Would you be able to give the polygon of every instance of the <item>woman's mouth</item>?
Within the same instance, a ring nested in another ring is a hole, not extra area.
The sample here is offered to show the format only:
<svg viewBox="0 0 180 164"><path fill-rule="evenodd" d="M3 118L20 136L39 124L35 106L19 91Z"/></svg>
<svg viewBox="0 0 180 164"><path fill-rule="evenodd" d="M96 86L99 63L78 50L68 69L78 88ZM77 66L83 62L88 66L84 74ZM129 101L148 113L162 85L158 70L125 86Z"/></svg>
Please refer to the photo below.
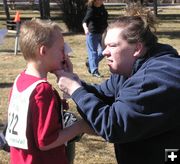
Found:
<svg viewBox="0 0 180 164"><path fill-rule="evenodd" d="M110 65L113 63L113 60L107 59L107 64Z"/></svg>

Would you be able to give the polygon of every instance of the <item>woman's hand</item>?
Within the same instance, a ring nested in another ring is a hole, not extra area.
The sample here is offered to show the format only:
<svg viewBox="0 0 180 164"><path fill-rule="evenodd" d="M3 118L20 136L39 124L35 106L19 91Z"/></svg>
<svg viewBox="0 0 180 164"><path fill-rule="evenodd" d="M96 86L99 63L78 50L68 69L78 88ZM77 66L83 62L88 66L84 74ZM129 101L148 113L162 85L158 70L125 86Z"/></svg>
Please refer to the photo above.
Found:
<svg viewBox="0 0 180 164"><path fill-rule="evenodd" d="M70 60L68 55L65 55L64 58L63 65L63 69L64 71L73 73L73 65L71 61L72 60Z"/></svg>
<svg viewBox="0 0 180 164"><path fill-rule="evenodd" d="M81 82L79 78L76 74L70 72L62 71L56 71L56 75L58 78L58 85L61 91L65 93L66 94L71 96L74 91L81 87Z"/></svg>

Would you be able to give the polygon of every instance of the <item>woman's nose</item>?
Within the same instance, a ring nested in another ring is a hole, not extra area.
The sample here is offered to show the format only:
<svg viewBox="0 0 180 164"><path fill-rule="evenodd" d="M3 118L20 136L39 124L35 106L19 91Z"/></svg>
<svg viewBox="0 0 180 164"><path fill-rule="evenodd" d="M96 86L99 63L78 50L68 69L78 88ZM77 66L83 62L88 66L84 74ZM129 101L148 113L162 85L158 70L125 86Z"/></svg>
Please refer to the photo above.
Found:
<svg viewBox="0 0 180 164"><path fill-rule="evenodd" d="M107 46L103 51L102 53L104 56L108 56L110 53L108 49L107 50Z"/></svg>

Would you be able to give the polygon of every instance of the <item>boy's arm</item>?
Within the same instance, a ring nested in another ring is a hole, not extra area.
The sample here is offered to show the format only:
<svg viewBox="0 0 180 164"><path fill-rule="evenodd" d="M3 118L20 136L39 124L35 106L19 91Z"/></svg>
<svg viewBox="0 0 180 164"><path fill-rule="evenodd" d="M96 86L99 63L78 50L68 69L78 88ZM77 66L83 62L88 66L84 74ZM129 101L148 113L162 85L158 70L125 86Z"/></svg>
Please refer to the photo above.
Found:
<svg viewBox="0 0 180 164"><path fill-rule="evenodd" d="M58 137L55 141L48 145L39 147L40 150L45 151L62 145L66 142L69 141L78 135L83 134L81 133L95 134L95 133L83 119L79 120L72 125L68 127L63 129L59 132L59 136Z"/></svg>

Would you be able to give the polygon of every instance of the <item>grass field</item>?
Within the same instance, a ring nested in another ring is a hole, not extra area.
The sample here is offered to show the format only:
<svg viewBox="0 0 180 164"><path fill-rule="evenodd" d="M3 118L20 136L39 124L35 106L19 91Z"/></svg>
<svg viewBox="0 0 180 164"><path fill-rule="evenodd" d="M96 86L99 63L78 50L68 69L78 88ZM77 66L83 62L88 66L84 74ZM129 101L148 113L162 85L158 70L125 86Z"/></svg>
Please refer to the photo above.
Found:
<svg viewBox="0 0 180 164"><path fill-rule="evenodd" d="M15 57L14 50L15 34L8 33L3 45L0 45L0 124L6 121L7 117L7 111L8 97L9 91L14 79L17 75L20 72L24 69L26 64L20 52ZM104 141L101 137L86 135L84 135L81 140L81 141L76 143L76 151L75 164L115 164L116 162L114 155L113 145ZM66 34L64 36L65 40L72 46L73 52L71 59L74 66L74 71L84 80L90 83L99 83L108 78L110 74L108 68L107 69L105 58L100 64L100 71L104 76L104 78L96 78L91 76L87 71L85 64L86 59L87 55L85 45L85 38L84 34ZM173 46L180 52L180 9L170 9L161 9L159 12L159 24L157 32L160 42L171 44ZM0 164L5 164L9 163L9 154L3 151L0 151ZM58 89L54 75L49 74L48 79L55 87L58 91ZM69 100L71 110L76 112L76 107L72 100ZM5 27L5 21L3 17L0 20L0 28ZM25 13L23 17L31 15L32 11L21 11L21 13ZM123 12L121 11L110 11L113 15L117 16ZM65 26L62 22L57 20L61 27L66 31L67 31ZM37 15L36 13L33 13L33 17Z"/></svg>

